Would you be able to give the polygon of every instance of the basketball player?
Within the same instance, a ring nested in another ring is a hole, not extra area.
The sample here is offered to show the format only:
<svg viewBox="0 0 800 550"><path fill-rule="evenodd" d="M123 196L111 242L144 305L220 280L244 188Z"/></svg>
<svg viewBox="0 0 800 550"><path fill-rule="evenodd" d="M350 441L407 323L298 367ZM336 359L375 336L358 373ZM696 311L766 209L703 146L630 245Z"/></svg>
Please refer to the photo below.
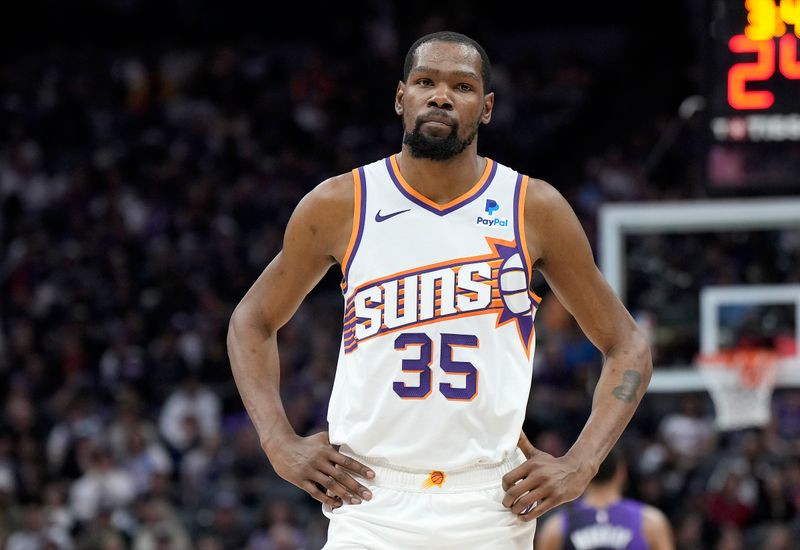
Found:
<svg viewBox="0 0 800 550"><path fill-rule="evenodd" d="M560 509L553 517L546 520L536 540L536 550L674 550L674 545L672 529L664 514L656 508L631 499L623 498L623 490L627 477L627 467L621 454L615 447L608 455L582 497Z"/></svg>
<svg viewBox="0 0 800 550"><path fill-rule="evenodd" d="M652 367L646 338L596 268L588 241L571 207L553 187L476 153L478 127L490 122L495 101L489 60L481 45L461 34L445 32L423 36L410 47L393 103L404 129L401 151L322 182L299 202L287 226L283 247L250 288L233 313L229 326L228 349L236 384L275 472L320 501L330 522L327 549L484 548L531 548L537 516L580 495L630 420L648 384ZM528 460L517 447L531 386L534 351L533 319L540 299L529 290L533 268L541 271L551 289L606 358L586 426L567 454L559 458L530 447ZM329 431L305 436L292 431L279 396L279 359L276 334L333 264L341 266L344 303L342 341L328 413Z"/></svg>

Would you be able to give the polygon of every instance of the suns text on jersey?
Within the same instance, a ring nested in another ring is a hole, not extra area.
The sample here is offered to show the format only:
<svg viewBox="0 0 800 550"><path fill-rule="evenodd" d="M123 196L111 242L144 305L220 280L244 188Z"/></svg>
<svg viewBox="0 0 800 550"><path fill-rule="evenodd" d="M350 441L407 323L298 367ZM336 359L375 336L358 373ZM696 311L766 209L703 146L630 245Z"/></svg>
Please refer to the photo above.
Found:
<svg viewBox="0 0 800 550"><path fill-rule="evenodd" d="M497 273L503 258L498 257L486 260L424 268L375 282L357 290L349 302L345 322L345 334L352 341L360 341L389 331L446 318L502 308L502 302L499 297Z"/></svg>

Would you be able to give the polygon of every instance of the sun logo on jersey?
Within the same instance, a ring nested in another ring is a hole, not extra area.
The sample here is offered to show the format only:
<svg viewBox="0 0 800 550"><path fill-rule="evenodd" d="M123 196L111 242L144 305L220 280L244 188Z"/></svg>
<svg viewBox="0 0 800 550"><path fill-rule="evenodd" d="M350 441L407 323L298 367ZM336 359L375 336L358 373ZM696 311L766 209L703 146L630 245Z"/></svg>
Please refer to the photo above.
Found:
<svg viewBox="0 0 800 550"><path fill-rule="evenodd" d="M481 256L458 258L397 273L362 284L352 292L346 303L344 323L344 342L346 354L354 351L361 342L393 332L454 318L488 314L497 314L496 327L515 322L521 342L529 356L533 339L533 317L540 300L530 289L530 274L515 242L485 237L491 251Z"/></svg>
<svg viewBox="0 0 800 550"><path fill-rule="evenodd" d="M428 489L435 486L441 488L444 483L446 479L446 474L443 472L438 470L434 470L429 473L427 478L422 485L424 489Z"/></svg>

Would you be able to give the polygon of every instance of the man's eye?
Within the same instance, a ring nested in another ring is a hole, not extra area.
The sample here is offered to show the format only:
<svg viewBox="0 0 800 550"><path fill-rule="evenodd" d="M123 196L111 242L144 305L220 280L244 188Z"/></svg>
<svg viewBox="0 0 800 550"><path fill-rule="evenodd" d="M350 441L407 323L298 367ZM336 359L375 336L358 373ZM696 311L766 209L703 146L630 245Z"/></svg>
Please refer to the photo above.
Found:
<svg viewBox="0 0 800 550"><path fill-rule="evenodd" d="M432 81L428 79L420 79L418 82L419 84L423 86L427 86L432 85Z"/></svg>
<svg viewBox="0 0 800 550"><path fill-rule="evenodd" d="M463 92L468 92L472 90L472 88L470 85L464 84L460 84L458 87L459 90Z"/></svg>

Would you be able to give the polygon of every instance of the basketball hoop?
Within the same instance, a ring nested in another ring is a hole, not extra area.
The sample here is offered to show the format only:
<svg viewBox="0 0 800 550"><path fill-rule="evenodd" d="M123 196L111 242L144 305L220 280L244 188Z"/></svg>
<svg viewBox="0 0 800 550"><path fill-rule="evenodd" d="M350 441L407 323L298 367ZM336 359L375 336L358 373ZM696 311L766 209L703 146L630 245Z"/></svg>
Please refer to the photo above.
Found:
<svg viewBox="0 0 800 550"><path fill-rule="evenodd" d="M721 430L735 430L754 426L759 427L768 424L771 418L771 401L781 357L778 353L767 349L735 349L700 356L698 362L699 368L714 404L717 428Z"/></svg>

